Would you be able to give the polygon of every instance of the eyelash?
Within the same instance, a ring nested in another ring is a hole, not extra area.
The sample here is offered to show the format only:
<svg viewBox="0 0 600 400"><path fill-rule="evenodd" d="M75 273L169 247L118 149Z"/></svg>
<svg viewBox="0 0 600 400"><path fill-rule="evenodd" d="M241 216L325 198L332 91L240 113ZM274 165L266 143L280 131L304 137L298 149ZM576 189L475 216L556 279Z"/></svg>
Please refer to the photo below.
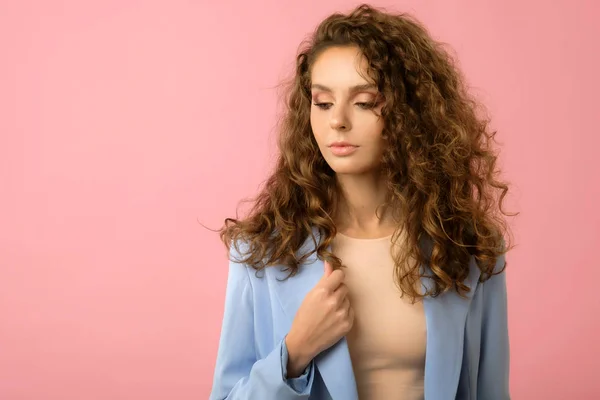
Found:
<svg viewBox="0 0 600 400"><path fill-rule="evenodd" d="M377 105L377 103L373 102L361 102L359 103L355 103L355 105L359 106L359 108L366 110L374 109ZM313 103L315 106L322 110L328 110L330 107L332 103Z"/></svg>

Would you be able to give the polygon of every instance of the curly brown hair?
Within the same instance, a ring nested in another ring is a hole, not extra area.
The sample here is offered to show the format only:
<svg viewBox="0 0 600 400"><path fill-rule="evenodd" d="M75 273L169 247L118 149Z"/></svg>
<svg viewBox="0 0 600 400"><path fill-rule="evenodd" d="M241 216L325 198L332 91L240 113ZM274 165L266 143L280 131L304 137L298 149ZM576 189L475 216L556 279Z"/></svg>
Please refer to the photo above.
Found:
<svg viewBox="0 0 600 400"><path fill-rule="evenodd" d="M286 87L285 112L280 122L279 155L275 170L253 201L254 205L244 219L226 218L219 235L229 250L232 243L239 253L238 243L243 242L247 251L239 261L259 271L271 265L284 264L292 277L298 271L299 265L315 252L319 258L330 261L337 269L342 261L327 249L337 233L333 218L339 198L335 173L325 161L319 150L310 125L311 87L311 66L323 51L334 46L353 46L359 48L368 61L369 74L386 100L381 113L385 123L383 134L389 142L381 166L387 177L388 187L398 225L392 240L404 250L395 253L395 280L402 293L416 299L425 296L435 296L453 289L462 295L471 290L464 282L469 273L470 257L475 257L483 281L505 269L495 270L496 259L508 250L509 234L502 205L508 190L507 184L497 179L497 156L492 145L496 131L489 129L489 119L483 116L481 105L469 95L463 78L444 45L433 40L425 28L410 15L391 13L362 4L347 15L336 13L323 20L311 37L302 44L298 55L295 74ZM421 294L415 284L424 272L419 267L424 264L430 266L434 285ZM316 245L311 252L303 254L297 252L309 237ZM315 238L313 229L317 230L322 241Z"/></svg>

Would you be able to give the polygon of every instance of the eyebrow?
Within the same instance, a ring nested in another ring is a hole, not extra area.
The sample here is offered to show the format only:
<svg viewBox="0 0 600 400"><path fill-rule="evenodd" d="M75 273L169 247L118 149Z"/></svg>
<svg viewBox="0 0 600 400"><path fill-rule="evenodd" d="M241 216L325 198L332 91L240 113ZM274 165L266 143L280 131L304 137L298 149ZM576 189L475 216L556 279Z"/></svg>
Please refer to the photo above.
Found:
<svg viewBox="0 0 600 400"><path fill-rule="evenodd" d="M363 84L352 86L350 89L350 93L354 93L371 90L373 89L377 89L377 85L368 83L367 84ZM333 92L333 90L326 86L319 84L312 84L311 86L311 90L316 89L331 93Z"/></svg>

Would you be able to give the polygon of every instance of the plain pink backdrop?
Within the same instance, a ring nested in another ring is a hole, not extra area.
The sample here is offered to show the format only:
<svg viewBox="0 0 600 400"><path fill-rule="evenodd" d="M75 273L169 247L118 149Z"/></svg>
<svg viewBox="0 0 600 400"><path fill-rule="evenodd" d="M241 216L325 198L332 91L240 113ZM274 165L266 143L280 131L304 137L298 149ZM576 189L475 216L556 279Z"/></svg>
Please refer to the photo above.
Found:
<svg viewBox="0 0 600 400"><path fill-rule="evenodd" d="M222 315L227 265L224 250L216 235L202 228L198 221L214 228L234 213L238 200L254 194L273 163L277 84L291 70L298 43L321 19L333 11L347 11L358 3L347 1L298 0L228 1L1 1L0 8L0 398L4 400L207 399L210 390ZM599 6L591 1L481 1L417 0L375 3L415 13L436 37L453 46L475 92L488 105L499 133L505 177L514 184L509 209L522 212L513 222L518 246L508 257L509 314L512 350L511 379L513 399L592 399L600 397L598 328L600 311L598 296L600 229L600 171L598 151L600 140L598 28Z"/></svg>

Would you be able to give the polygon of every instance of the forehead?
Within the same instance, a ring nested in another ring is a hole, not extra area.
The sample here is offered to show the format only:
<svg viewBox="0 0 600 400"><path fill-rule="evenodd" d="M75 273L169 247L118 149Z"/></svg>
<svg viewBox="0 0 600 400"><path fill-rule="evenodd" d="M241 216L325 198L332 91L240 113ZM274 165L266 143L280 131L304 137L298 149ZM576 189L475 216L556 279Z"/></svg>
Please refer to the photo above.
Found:
<svg viewBox="0 0 600 400"><path fill-rule="evenodd" d="M357 47L332 47L322 52L317 58L313 64L311 70L311 83L314 84L326 86L335 90L341 90L358 85L363 85L367 83L374 83L368 76L368 62Z"/></svg>

